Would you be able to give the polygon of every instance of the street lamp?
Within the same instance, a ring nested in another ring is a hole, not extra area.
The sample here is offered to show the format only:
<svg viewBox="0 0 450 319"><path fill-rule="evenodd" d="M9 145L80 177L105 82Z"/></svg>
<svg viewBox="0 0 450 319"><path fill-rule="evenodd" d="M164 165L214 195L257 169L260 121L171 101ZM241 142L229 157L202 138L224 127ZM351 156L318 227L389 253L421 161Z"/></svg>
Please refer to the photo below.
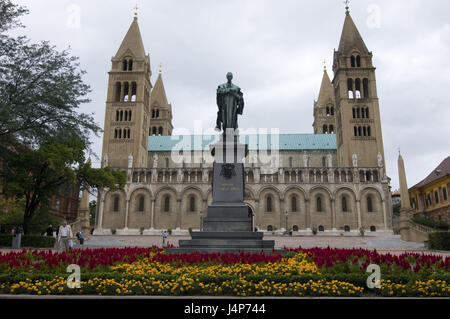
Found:
<svg viewBox="0 0 450 319"><path fill-rule="evenodd" d="M288 211L285 212L286 224L286 233L288 233L289 232L288 227Z"/></svg>
<svg viewBox="0 0 450 319"><path fill-rule="evenodd" d="M204 213L200 212L200 231L203 231L203 214Z"/></svg>

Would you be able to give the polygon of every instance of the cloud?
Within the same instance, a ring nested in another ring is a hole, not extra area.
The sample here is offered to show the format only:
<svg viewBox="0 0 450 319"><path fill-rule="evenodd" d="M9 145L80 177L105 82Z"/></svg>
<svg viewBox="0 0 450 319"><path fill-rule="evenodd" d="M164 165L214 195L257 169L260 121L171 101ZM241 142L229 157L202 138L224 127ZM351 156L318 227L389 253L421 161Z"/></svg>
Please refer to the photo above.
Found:
<svg viewBox="0 0 450 319"><path fill-rule="evenodd" d="M317 98L322 75L322 61L326 59L330 71L333 51L338 45L344 19L344 9L341 1L327 0L312 2L292 0L276 1L265 0L227 1L193 0L189 1L140 1L139 22L146 50L150 53L152 70L156 75L159 64L163 64L163 76L168 98L173 104L174 126L191 128L196 119L212 127L215 116L215 87L225 81L225 72L232 71L246 98L246 113L241 122L244 127L279 127L282 133L312 133L313 100ZM398 188L397 161L397 148L401 146L410 186L427 176L450 152L449 98L450 50L450 25L448 21L450 2L445 0L435 1L404 0L396 1L379 0L375 1L358 1L351 5L351 13L368 47L374 54L387 169L393 188ZM71 46L71 52L79 57L83 69L87 70L86 81L92 88L92 102L82 108L82 112L94 112L96 120L103 126L107 85L107 73L110 69L110 60L117 50L131 22L135 0L119 1L94 1L79 0L67 1L23 1L16 1L30 8L30 13L23 21L28 28L21 30L34 40L49 40L61 49ZM68 8L72 4L80 7L80 29L67 28ZM370 28L368 7L373 4L380 8L380 28ZM101 154L101 138L93 138L96 153Z"/></svg>

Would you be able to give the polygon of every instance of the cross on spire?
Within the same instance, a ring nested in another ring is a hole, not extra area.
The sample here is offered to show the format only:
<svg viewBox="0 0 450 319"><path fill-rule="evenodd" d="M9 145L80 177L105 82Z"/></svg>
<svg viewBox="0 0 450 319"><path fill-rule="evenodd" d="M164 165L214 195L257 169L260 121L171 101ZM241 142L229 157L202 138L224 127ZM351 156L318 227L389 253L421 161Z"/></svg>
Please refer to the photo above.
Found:
<svg viewBox="0 0 450 319"><path fill-rule="evenodd" d="M324 71L326 71L326 61L324 58L323 63L324 67Z"/></svg>
<svg viewBox="0 0 450 319"><path fill-rule="evenodd" d="M346 7L346 12L348 15L349 11L349 8L350 0L345 0L344 3L346 5L345 9Z"/></svg>
<svg viewBox="0 0 450 319"><path fill-rule="evenodd" d="M134 6L135 11L134 16L135 17L137 18L138 14L138 10L139 8L137 4L137 2L135 8Z"/></svg>

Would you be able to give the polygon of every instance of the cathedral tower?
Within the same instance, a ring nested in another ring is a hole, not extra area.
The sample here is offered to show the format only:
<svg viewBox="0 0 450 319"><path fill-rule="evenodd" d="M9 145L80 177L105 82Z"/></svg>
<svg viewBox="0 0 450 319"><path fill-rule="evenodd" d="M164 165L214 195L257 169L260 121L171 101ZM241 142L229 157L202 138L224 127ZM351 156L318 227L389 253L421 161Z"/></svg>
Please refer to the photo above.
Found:
<svg viewBox="0 0 450 319"><path fill-rule="evenodd" d="M102 167L127 167L129 159L133 158L132 167L147 167L148 138L150 115L150 94L152 86L150 80L151 74L149 54L146 55L137 20L136 15L116 54L112 59L112 65L109 75L106 105L102 155Z"/></svg>
<svg viewBox="0 0 450 319"><path fill-rule="evenodd" d="M384 154L379 107L376 84L375 69L372 63L372 53L367 48L350 14L347 10L338 50L334 52L334 59L333 66L334 76L333 85L335 90L337 155L339 166L352 167L352 156L356 153L358 166L363 167L379 167L377 157L384 167Z"/></svg>
<svg viewBox="0 0 450 319"><path fill-rule="evenodd" d="M172 123L172 106L168 102L162 78L161 67L160 68L159 73L153 89L150 96L150 107L151 117L149 131L149 135L172 135L173 126Z"/></svg>
<svg viewBox="0 0 450 319"><path fill-rule="evenodd" d="M314 134L335 134L336 127L335 108L335 102L334 89L332 85L329 77L327 72L325 67L318 99L317 101L314 101L314 121L313 126L314 130Z"/></svg>

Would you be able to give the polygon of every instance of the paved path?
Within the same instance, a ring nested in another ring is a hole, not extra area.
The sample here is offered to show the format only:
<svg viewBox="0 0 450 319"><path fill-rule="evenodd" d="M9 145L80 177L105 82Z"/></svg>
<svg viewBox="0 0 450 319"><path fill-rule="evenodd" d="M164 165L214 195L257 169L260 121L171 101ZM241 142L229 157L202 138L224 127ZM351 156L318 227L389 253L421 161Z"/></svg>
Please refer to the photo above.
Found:
<svg viewBox="0 0 450 319"><path fill-rule="evenodd" d="M279 249L284 247L293 248L301 247L306 248L318 247L349 248L363 248L372 250L375 249L380 252L398 254L405 252L413 252L438 254L444 256L450 256L450 252L437 252L427 250L423 243L415 243L405 242L401 240L399 235L391 235L380 237L344 237L310 236L300 237L278 236L266 236L263 238L275 240L275 247ZM141 247L162 246L162 236L118 236L108 235L106 236L93 236L82 246L76 244L74 248L123 247ZM168 236L167 243L178 246L178 240L190 239L190 236ZM12 251L10 249L1 249L0 252Z"/></svg>

